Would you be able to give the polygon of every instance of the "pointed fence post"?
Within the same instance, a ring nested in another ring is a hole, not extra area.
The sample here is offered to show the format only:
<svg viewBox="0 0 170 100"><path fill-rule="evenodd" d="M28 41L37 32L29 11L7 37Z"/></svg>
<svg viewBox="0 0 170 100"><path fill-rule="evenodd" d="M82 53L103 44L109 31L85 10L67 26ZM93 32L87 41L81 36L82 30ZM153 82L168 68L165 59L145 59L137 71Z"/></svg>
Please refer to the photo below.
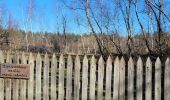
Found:
<svg viewBox="0 0 170 100"><path fill-rule="evenodd" d="M132 58L131 56L128 62L128 87L127 85L128 89L128 100L134 100L134 63ZM121 74L121 73L120 72L120 74Z"/></svg>
<svg viewBox="0 0 170 100"><path fill-rule="evenodd" d="M152 98L152 63L150 59L150 57L148 57L146 63L146 67L145 71L146 69L145 83L145 100L151 100Z"/></svg>
<svg viewBox="0 0 170 100"><path fill-rule="evenodd" d="M137 75L136 80L137 88L136 93L137 97L136 95L137 100L143 100L143 63L141 57L139 57L137 63Z"/></svg>
<svg viewBox="0 0 170 100"><path fill-rule="evenodd" d="M4 85L5 87L4 83L4 79L2 78L0 78L0 100L4 100L4 95L5 97L4 92ZM0 63L4 63L3 53L0 49Z"/></svg>
<svg viewBox="0 0 170 100"><path fill-rule="evenodd" d="M77 55L75 59L75 65L74 78L74 100L79 100L79 99L80 95L79 97L80 89L80 59L78 55Z"/></svg>
<svg viewBox="0 0 170 100"><path fill-rule="evenodd" d="M65 66L65 62L63 56L63 54L61 54L59 60L59 81L58 90L59 88L58 93L58 100L64 100L64 93L65 95L64 90L64 76Z"/></svg>
<svg viewBox="0 0 170 100"><path fill-rule="evenodd" d="M165 63L165 68L164 81L164 100L170 100L170 93L169 95L170 91L170 61L169 57L168 57Z"/></svg>
<svg viewBox="0 0 170 100"><path fill-rule="evenodd" d="M28 100L33 100L34 94L34 58L32 54L32 53L29 54L29 58L30 72L30 79L28 81Z"/></svg>
<svg viewBox="0 0 170 100"><path fill-rule="evenodd" d="M20 100L26 100L26 85L27 81L23 79L21 79L20 81L19 79L20 85ZM22 53L21 62L22 64L26 64L27 62L26 63L25 53L24 52ZM18 85L19 85L19 84L18 83Z"/></svg>
<svg viewBox="0 0 170 100"><path fill-rule="evenodd" d="M36 60L36 80L35 93L35 99L37 100L41 100L41 70L42 66L41 55L38 53Z"/></svg>
<svg viewBox="0 0 170 100"><path fill-rule="evenodd" d="M44 67L43 70L44 68L43 73L43 100L49 100L49 58L47 53L46 52L45 56L44 60L45 58L44 63Z"/></svg>
<svg viewBox="0 0 170 100"><path fill-rule="evenodd" d="M82 68L83 66L82 71L82 100L87 100L87 95L88 97L87 93L88 87L88 60L86 55L85 54L83 61L83 65Z"/></svg>
<svg viewBox="0 0 170 100"><path fill-rule="evenodd" d="M119 71L119 100L125 100L125 61L123 57L122 57L119 63L119 68L120 66Z"/></svg>
<svg viewBox="0 0 170 100"><path fill-rule="evenodd" d="M120 68L119 63L119 59L117 56L114 62L114 79L113 88L114 88L113 92L113 96L114 100L119 100L119 66Z"/></svg>
<svg viewBox="0 0 170 100"><path fill-rule="evenodd" d="M154 96L155 94L155 100L161 100L161 62L159 57L158 57L155 63L155 91Z"/></svg>
<svg viewBox="0 0 170 100"><path fill-rule="evenodd" d="M90 100L95 100L95 89L96 75L96 60L93 54L91 61L90 72Z"/></svg>
<svg viewBox="0 0 170 100"><path fill-rule="evenodd" d="M6 90L5 95L5 99L7 100L11 100L12 96L11 93L12 83L11 79L5 79L5 92ZM8 50L7 54L6 63L10 63L11 62L10 57L10 52Z"/></svg>
<svg viewBox="0 0 170 100"><path fill-rule="evenodd" d="M14 100L18 100L19 98L19 79L12 79L12 92L13 90L12 95L12 99ZM16 52L14 55L14 59L13 63L16 64L18 64L18 56ZM23 88L24 88L24 87L23 86Z"/></svg>
<svg viewBox="0 0 170 100"><path fill-rule="evenodd" d="M56 85L56 81L57 83L56 79L57 65L57 61L56 56L54 53L52 57L51 71L51 100L57 100L56 96L57 98L57 95L56 94L57 92L56 87L57 89Z"/></svg>
<svg viewBox="0 0 170 100"><path fill-rule="evenodd" d="M112 73L112 60L110 56L109 56L106 63L106 97L105 95L106 99L107 100L111 100L111 87Z"/></svg>
<svg viewBox="0 0 170 100"><path fill-rule="evenodd" d="M103 86L104 72L104 60L102 56L101 56L98 62L98 91L97 98L98 96L97 100L103 100Z"/></svg>
<svg viewBox="0 0 170 100"><path fill-rule="evenodd" d="M71 55L69 55L67 61L67 80L66 84L67 82L66 87L66 100L72 100L72 76L73 64Z"/></svg>

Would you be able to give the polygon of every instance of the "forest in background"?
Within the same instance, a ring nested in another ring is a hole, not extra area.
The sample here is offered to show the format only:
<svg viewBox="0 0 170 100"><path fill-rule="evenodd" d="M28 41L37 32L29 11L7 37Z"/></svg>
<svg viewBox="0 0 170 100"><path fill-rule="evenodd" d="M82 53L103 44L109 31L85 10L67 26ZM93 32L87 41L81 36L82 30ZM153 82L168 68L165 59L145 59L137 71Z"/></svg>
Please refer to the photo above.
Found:
<svg viewBox="0 0 170 100"><path fill-rule="evenodd" d="M103 51L108 54L121 54L119 55L127 54L128 50L127 45L127 37L123 36L121 36L118 34L98 34L97 36L98 38L101 42L101 47L103 48L99 48L96 38L93 34L87 34L79 35L67 33L68 34L52 33L47 33L49 32L43 33L37 33L25 32L21 30L13 29L5 29L1 28L0 31L0 40L1 42L0 47L2 50L19 51L32 52L49 53L53 53L53 52L58 53L62 53L83 54L101 54L100 49ZM144 40L142 34L138 34L133 37L134 44L133 47L133 54L141 55L145 55L149 54L149 50L148 50ZM161 40L162 40L161 49L161 55L170 55L170 34L168 33L162 33ZM148 44L149 44L153 54L159 55L159 46L157 46L157 42L155 41L157 38L157 33L156 33L152 35L147 34L146 40L147 39L148 40ZM26 33L28 36L28 44L25 40L25 37Z"/></svg>

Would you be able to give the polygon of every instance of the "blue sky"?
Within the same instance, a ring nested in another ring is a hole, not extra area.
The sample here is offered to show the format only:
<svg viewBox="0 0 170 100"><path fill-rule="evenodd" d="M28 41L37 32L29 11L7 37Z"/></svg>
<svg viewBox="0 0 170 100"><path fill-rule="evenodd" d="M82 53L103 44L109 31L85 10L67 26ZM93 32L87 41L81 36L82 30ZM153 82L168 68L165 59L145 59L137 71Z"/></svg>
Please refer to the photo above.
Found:
<svg viewBox="0 0 170 100"><path fill-rule="evenodd" d="M0 0L0 7L2 8L3 14L2 12L3 21L3 25L6 26L8 19L9 14L11 14L13 22L17 24L20 29L27 31L39 32L43 31L52 32L57 32L57 28L58 26L60 30L58 31L62 32L62 28L61 21L62 15L68 16L67 17L67 29L66 31L70 33L76 33L76 34L89 32L87 25L87 23L85 26L79 25L78 26L75 20L74 12L69 10L61 1L62 0L33 0L34 4L33 13L33 15L31 23L27 22L28 16L28 12L29 0ZM116 23L118 23L119 30L121 30L118 32L122 35L127 35L126 29L124 23L120 17L120 21L118 22L116 20ZM134 23L135 30L134 28L135 33L138 33L140 30L138 24L137 25L135 20ZM82 12L80 12L76 14L79 16L84 16ZM113 0L106 0L108 1L107 3L111 5L112 5L113 1L112 3L108 2ZM144 19L145 17L144 15L140 15L141 19ZM85 23L86 20L81 19L80 22ZM165 1L165 2L170 3L170 1L166 0ZM69 4L68 0L65 2ZM145 23L144 21L145 25L147 23L147 19ZM144 7L142 6L144 5L140 4L141 7ZM57 23L58 21L58 25L57 27ZM58 18L56 17L57 15L58 17Z"/></svg>
<svg viewBox="0 0 170 100"><path fill-rule="evenodd" d="M55 0L33 0L34 2L34 7L32 21L32 28L29 28L28 23L30 26L30 23L25 21L28 19L28 12L29 0L0 0L0 5L3 9L3 16L4 20L3 24L6 25L7 23L8 17L10 13L12 16L12 20L19 25L17 26L22 29L27 31L30 30L34 32L46 31L49 32L55 32L57 31L57 20L56 15L59 15L58 22L60 25L61 12L62 12L67 16L69 16L70 17L66 20L69 22L67 26L67 31L73 33L79 33L86 32L86 29L82 27L80 30L76 23L72 20L74 16L72 16L71 12L65 7L62 8L63 11L61 11L61 7L64 5L59 1ZM55 9L58 7L58 10ZM58 27L62 27L63 26L58 26ZM73 27L70 27L71 26Z"/></svg>

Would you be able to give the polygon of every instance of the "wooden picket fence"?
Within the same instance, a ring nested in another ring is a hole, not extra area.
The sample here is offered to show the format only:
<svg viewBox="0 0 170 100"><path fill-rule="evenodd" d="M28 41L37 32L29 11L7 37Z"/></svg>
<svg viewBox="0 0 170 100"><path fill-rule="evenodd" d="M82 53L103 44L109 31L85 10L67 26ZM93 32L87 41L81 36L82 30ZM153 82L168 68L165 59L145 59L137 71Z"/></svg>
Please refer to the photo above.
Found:
<svg viewBox="0 0 170 100"><path fill-rule="evenodd" d="M170 61L168 57L164 64L160 62L159 56L154 64L149 57L143 60L139 57L136 63L131 56L127 62L122 58L117 57L113 60L110 56L105 63L102 57L88 56L82 56L64 55L56 56L55 54L51 55L45 54L46 55L34 54L31 53L28 55L21 53L10 54L10 52L4 53L0 50L0 62L3 63L9 62L10 63L15 63L30 64L30 80L18 79L0 78L0 100L62 100L116 100L164 100L170 100Z"/></svg>

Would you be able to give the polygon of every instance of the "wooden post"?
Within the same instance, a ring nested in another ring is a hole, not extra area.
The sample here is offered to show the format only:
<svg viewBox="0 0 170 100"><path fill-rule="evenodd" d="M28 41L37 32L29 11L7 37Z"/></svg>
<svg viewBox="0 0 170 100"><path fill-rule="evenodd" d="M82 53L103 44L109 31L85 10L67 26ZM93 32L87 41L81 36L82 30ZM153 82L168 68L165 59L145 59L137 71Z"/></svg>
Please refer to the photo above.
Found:
<svg viewBox="0 0 170 100"><path fill-rule="evenodd" d="M18 100L19 98L19 79L12 79L12 92L13 90L12 95L12 99L14 100ZM17 62L18 58L16 52L14 55L14 62L12 63L17 64L18 64L18 60ZM24 87L23 86L23 88L24 88Z"/></svg>
<svg viewBox="0 0 170 100"><path fill-rule="evenodd" d="M5 95L5 99L7 100L11 100L12 95L11 94L11 85L12 87L11 83L12 85L11 79L5 79L5 92L6 90ZM10 63L10 52L8 50L7 54L6 63Z"/></svg>
<svg viewBox="0 0 170 100"><path fill-rule="evenodd" d="M4 79L2 78L0 78L0 100L4 100L4 95L5 97L4 92L4 85L5 87L4 83ZM0 63L4 63L4 60L2 51L0 49Z"/></svg>
<svg viewBox="0 0 170 100"><path fill-rule="evenodd" d="M66 100L72 100L72 72L73 64L71 56L69 54L67 61L67 79L66 92Z"/></svg>
<svg viewBox="0 0 170 100"><path fill-rule="evenodd" d="M85 54L83 61L83 65L82 68L83 66L82 70L83 68L82 75L82 100L87 100L87 95L88 81L88 60L86 55Z"/></svg>
<svg viewBox="0 0 170 100"><path fill-rule="evenodd" d="M30 72L30 79L28 81L28 100L33 100L34 92L34 58L32 54L32 53L29 54L29 58Z"/></svg>
<svg viewBox="0 0 170 100"><path fill-rule="evenodd" d="M41 100L41 73L42 63L40 54L38 53L36 60L36 87L35 91L36 89L35 94L35 99L37 100Z"/></svg>
<svg viewBox="0 0 170 100"><path fill-rule="evenodd" d="M119 100L119 59L117 56L114 62L114 81L113 88L114 88L113 92L113 96L114 100Z"/></svg>
<svg viewBox="0 0 170 100"><path fill-rule="evenodd" d="M134 100L134 65L132 57L131 56L128 62L128 87L127 85L128 89L128 100ZM120 72L120 74L121 74L121 73Z"/></svg>
<svg viewBox="0 0 170 100"><path fill-rule="evenodd" d="M96 60L94 56L92 56L90 70L90 100L95 100L95 89L96 75Z"/></svg>
<svg viewBox="0 0 170 100"><path fill-rule="evenodd" d="M104 61L102 56L101 56L98 63L98 91L96 92L98 92L97 96L97 100L103 100L103 85L104 71Z"/></svg>
<svg viewBox="0 0 170 100"><path fill-rule="evenodd" d="M78 55L77 54L75 61L75 65L74 78L74 100L79 100L80 86L80 59Z"/></svg>
<svg viewBox="0 0 170 100"><path fill-rule="evenodd" d="M26 100L26 80L22 79L20 81L20 100ZM26 64L26 61L24 52L22 53L21 62L22 64Z"/></svg>
<svg viewBox="0 0 170 100"><path fill-rule="evenodd" d="M168 57L165 63L165 68L164 81L164 100L170 100L170 93L169 95L170 91L170 61Z"/></svg>
<svg viewBox="0 0 170 100"><path fill-rule="evenodd" d="M150 59L150 57L148 57L146 63L146 73L145 86L146 87L145 92L145 100L151 100L152 98L152 63Z"/></svg>
<svg viewBox="0 0 170 100"><path fill-rule="evenodd" d="M136 79L137 89L136 93L137 97L136 95L137 99L138 100L143 100L143 63L141 57L139 57L137 63L137 77Z"/></svg>
<svg viewBox="0 0 170 100"><path fill-rule="evenodd" d="M65 62L63 56L63 54L60 55L59 64L59 83L58 90L59 88L58 93L58 100L64 100L64 93L65 95L64 90L64 76L65 66Z"/></svg>
<svg viewBox="0 0 170 100"><path fill-rule="evenodd" d="M118 63L119 59L116 63L115 61L115 65L117 62L117 66L121 67L119 69L119 100L125 100L125 61L123 57L122 57L119 63L119 66Z"/></svg>
<svg viewBox="0 0 170 100"><path fill-rule="evenodd" d="M110 55L107 60L106 67L106 96L105 94L106 100L111 100L111 85L112 71L112 61Z"/></svg>
<svg viewBox="0 0 170 100"><path fill-rule="evenodd" d="M49 100L49 58L47 52L45 55L44 65L43 76L43 100Z"/></svg>
<svg viewBox="0 0 170 100"><path fill-rule="evenodd" d="M154 97L155 95L155 100L161 100L161 62L159 58L160 57L158 57L155 63L155 91L154 95L155 93Z"/></svg>
<svg viewBox="0 0 170 100"><path fill-rule="evenodd" d="M56 85L56 79L57 65L57 61L56 56L54 53L52 57L51 71L51 100L56 100L57 99L56 96L57 98L56 91L57 93L56 88L57 88Z"/></svg>

